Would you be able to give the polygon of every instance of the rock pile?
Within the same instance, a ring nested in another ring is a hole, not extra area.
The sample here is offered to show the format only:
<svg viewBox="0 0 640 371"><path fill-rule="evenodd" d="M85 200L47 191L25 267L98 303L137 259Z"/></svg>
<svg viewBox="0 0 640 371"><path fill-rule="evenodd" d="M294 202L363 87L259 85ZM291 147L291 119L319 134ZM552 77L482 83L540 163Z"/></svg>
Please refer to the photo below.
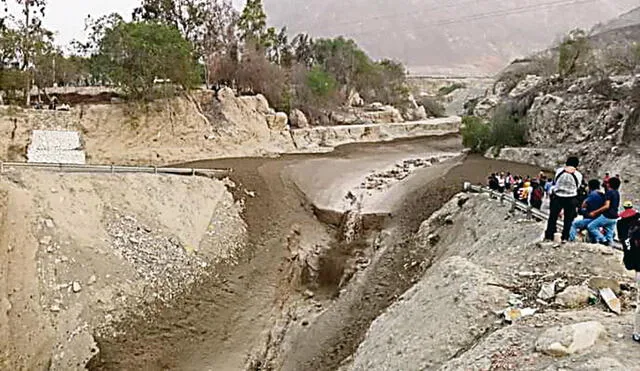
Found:
<svg viewBox="0 0 640 371"><path fill-rule="evenodd" d="M199 277L206 273L209 263L199 257L195 248L184 245L178 238L164 233L160 230L155 230L132 217L120 214L116 211L112 211L113 215L107 225L107 231L112 240L110 245L125 261L132 265L140 278L145 280L156 291L153 296L159 300L166 301L170 299L194 282Z"/></svg>

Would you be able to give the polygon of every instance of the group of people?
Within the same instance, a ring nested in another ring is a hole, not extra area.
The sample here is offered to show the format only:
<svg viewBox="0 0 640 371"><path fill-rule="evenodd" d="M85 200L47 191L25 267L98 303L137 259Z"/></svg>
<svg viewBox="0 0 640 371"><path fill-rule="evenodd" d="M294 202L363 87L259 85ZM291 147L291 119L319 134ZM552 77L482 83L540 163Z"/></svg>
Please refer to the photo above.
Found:
<svg viewBox="0 0 640 371"><path fill-rule="evenodd" d="M638 224L640 213L635 210L631 201L621 202L620 188L622 183L619 175L612 177L607 173L603 180L593 179L586 183L582 174L578 171L579 159L571 156L567 161L565 166L557 170L550 187L550 200L548 224L545 233L545 240L553 240L557 230L557 224L559 217L563 213L563 227L561 235L561 242L575 241L582 232L587 232L587 241L610 246L613 242L617 230L619 240L625 245L632 226ZM622 205L623 211L620 211Z"/></svg>
<svg viewBox="0 0 640 371"><path fill-rule="evenodd" d="M500 192L513 191L515 198L539 209L544 197L549 198L549 217L544 239L551 242L557 239L557 225L559 218L563 214L563 227L560 236L561 242L576 241L582 234L588 242L597 243L609 246L613 244L616 232L624 251L624 264L627 270L636 271L636 280L640 288L640 212L635 209L632 201L621 201L620 189L622 182L619 175L611 176L608 172L603 179L593 179L587 182L578 168L580 163L578 157L569 157L564 166L556 170L553 178L547 178L543 171L536 178L512 176L508 173L490 174L487 185L493 190ZM638 306L634 331L633 340L640 342L640 306Z"/></svg>
<svg viewBox="0 0 640 371"><path fill-rule="evenodd" d="M508 192L512 194L515 199L541 211L544 199L548 196L551 184L543 170L535 177L528 176L513 175L509 172L491 173L487 180L487 186L494 191L502 193Z"/></svg>

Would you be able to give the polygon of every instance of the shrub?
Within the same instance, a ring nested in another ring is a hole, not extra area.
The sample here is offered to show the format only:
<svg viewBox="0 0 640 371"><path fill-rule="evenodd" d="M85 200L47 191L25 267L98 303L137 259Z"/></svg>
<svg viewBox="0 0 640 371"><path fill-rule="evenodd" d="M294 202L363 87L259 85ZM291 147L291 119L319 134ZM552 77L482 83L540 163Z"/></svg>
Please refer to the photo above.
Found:
<svg viewBox="0 0 640 371"><path fill-rule="evenodd" d="M489 148L493 147L497 150L507 146L517 147L526 145L526 137L527 129L526 120L522 117L513 114L507 105L503 105L498 107L491 121L485 124L481 119L473 116L467 116L463 118L463 124L462 133L464 146L473 152L480 153L486 152Z"/></svg>
<svg viewBox="0 0 640 371"><path fill-rule="evenodd" d="M453 83L453 84L446 86L440 88L438 92L439 97L440 96L446 96L459 89L465 88L467 86L463 83Z"/></svg>
<svg viewBox="0 0 640 371"><path fill-rule="evenodd" d="M337 86L337 82L333 76L327 72L318 67L313 67L307 74L305 83L312 93L318 97L323 98L335 93Z"/></svg>
<svg viewBox="0 0 640 371"><path fill-rule="evenodd" d="M424 106L428 117L446 117L446 109L443 104L436 99L432 97L425 96L418 99L417 104Z"/></svg>
<svg viewBox="0 0 640 371"><path fill-rule="evenodd" d="M473 116L465 116L462 120L463 125L461 130L463 141L463 145L475 153L484 153L490 146L490 129L489 125L484 123L480 118Z"/></svg>

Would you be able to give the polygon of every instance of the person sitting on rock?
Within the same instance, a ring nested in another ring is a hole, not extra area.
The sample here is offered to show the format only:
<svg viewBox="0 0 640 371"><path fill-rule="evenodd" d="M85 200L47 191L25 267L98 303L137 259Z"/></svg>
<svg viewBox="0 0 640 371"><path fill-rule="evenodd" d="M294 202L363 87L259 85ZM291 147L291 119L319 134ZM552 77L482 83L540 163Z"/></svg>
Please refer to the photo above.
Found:
<svg viewBox="0 0 640 371"><path fill-rule="evenodd" d="M628 249L629 245L629 232L632 226L636 225L640 219L640 213L634 209L632 201L625 201L623 205L624 210L619 214L619 219L617 223L617 229L618 237L622 244L624 249Z"/></svg>
<svg viewBox="0 0 640 371"><path fill-rule="evenodd" d="M600 209L593 211L588 215L592 218L596 218L587 226L592 242L599 243L608 246L612 245L617 220L619 215L620 197L619 189L621 184L620 179L616 178L610 178L609 183L609 188L605 194L605 203ZM601 229L604 230L605 234L601 233Z"/></svg>
<svg viewBox="0 0 640 371"><path fill-rule="evenodd" d="M601 184L598 179L589 180L588 187L589 193L587 198L582 203L579 212L583 219L574 221L571 228L569 241L575 241L579 231L586 230L587 226L595 219L588 216L593 212L603 207L605 201L604 196L600 189Z"/></svg>
<svg viewBox="0 0 640 371"><path fill-rule="evenodd" d="M547 227L545 233L545 240L552 241L557 230L557 224L560 214L564 211L562 239L565 242L569 240L571 227L577 213L577 209L578 205L577 200L579 187L583 180L583 176L577 169L580 162L577 157L569 157L566 162L566 166L556 170L553 186L551 190L551 195L550 212Z"/></svg>

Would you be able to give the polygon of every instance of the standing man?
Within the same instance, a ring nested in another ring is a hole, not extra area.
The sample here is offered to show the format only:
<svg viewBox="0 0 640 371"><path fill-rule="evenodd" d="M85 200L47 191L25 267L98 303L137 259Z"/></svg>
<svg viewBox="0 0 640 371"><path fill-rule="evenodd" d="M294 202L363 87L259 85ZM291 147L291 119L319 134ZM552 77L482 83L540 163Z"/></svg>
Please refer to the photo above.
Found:
<svg viewBox="0 0 640 371"><path fill-rule="evenodd" d="M564 219L562 235L562 241L565 242L569 240L571 227L577 213L578 202L577 198L579 188L583 180L583 176L577 169L580 160L576 157L569 157L564 167L557 169L551 191L550 213L547 228L545 234L545 240L552 241L557 230L557 224L560 213L564 210Z"/></svg>

